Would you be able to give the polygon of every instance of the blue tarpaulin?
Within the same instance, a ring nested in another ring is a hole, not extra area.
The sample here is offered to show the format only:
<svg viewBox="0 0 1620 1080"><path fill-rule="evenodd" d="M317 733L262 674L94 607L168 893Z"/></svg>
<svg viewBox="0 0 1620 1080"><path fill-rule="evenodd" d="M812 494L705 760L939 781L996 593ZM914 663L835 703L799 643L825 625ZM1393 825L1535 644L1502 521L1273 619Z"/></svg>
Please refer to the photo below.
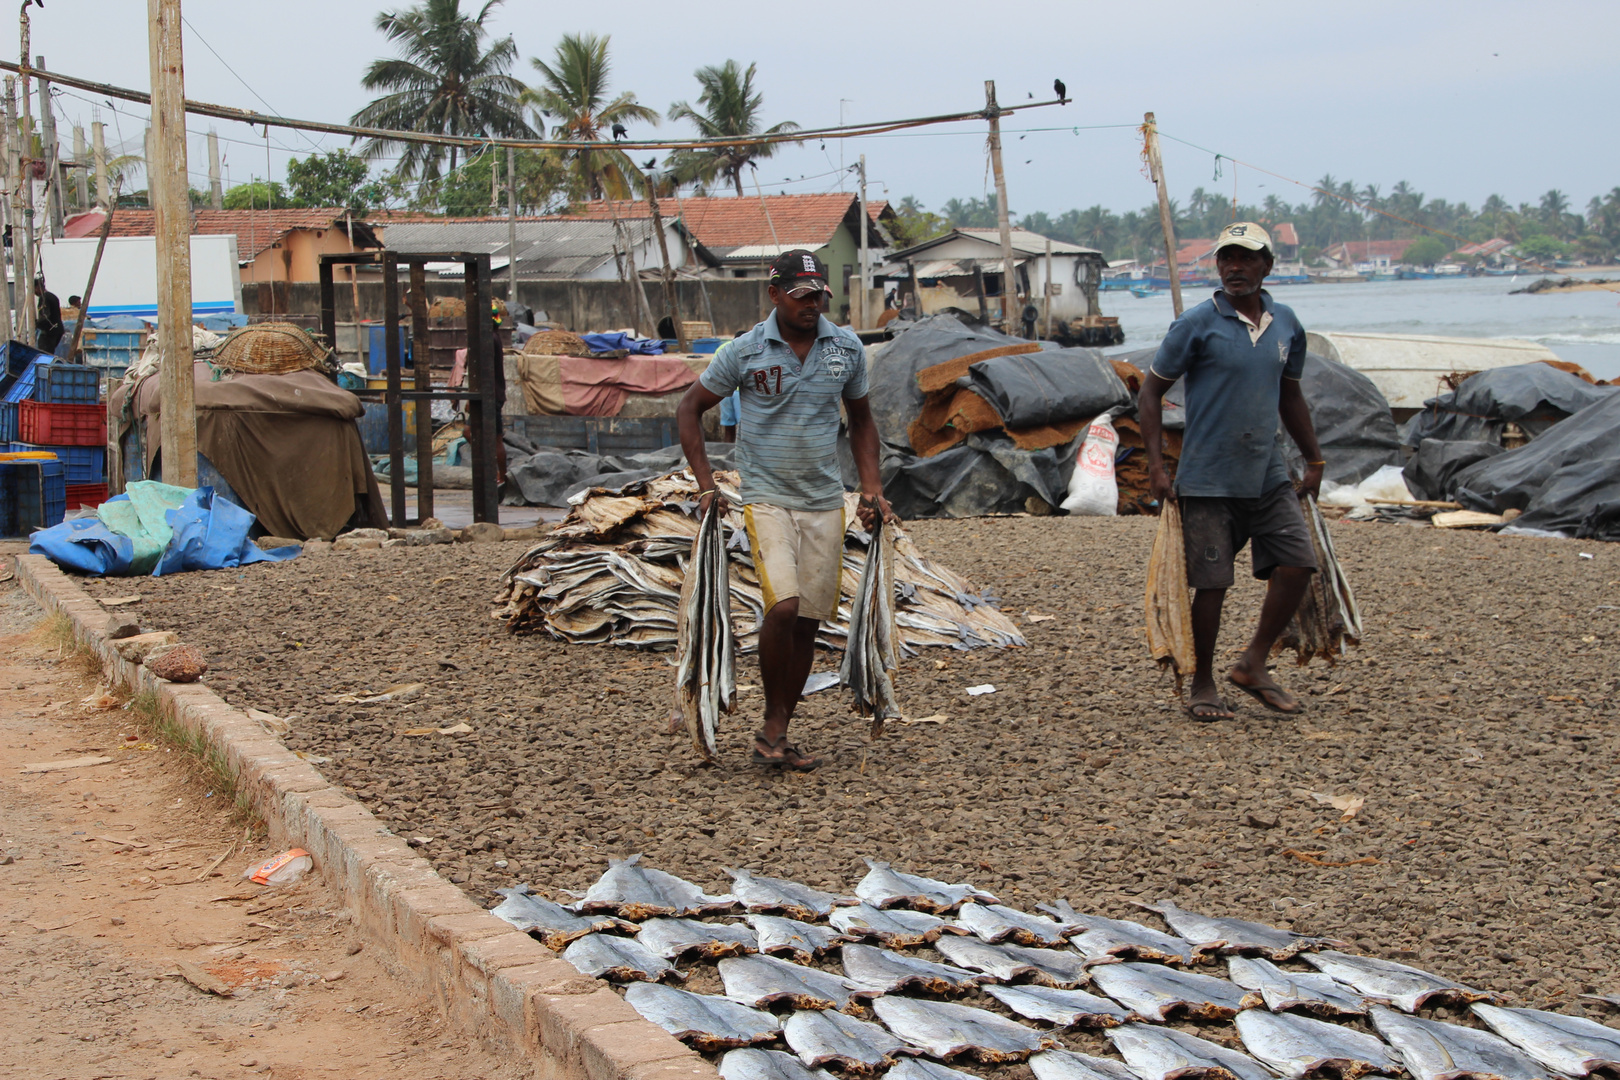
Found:
<svg viewBox="0 0 1620 1080"><path fill-rule="evenodd" d="M638 339L622 332L615 333L589 333L580 335L586 346L594 352L602 352L623 349L632 354L651 355L661 355L664 351L663 339Z"/></svg>
<svg viewBox="0 0 1620 1080"><path fill-rule="evenodd" d="M95 517L70 520L31 535L30 553L44 555L64 568L104 576L162 575L192 570L229 568L265 561L282 561L295 557L302 550L294 545L264 552L247 537L255 519L251 513L222 497L217 497L211 487L187 489L150 481L132 482L125 493L103 502Z"/></svg>

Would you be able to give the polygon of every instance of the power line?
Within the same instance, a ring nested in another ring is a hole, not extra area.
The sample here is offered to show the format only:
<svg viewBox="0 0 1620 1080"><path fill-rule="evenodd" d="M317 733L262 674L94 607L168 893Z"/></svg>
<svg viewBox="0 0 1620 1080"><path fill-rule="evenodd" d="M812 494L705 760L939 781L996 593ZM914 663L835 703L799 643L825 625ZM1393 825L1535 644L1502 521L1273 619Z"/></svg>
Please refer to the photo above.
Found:
<svg viewBox="0 0 1620 1080"><path fill-rule="evenodd" d="M244 87L268 109L279 116L279 112L242 77L224 58L196 29L182 13L182 23L220 62ZM306 143L320 152L320 148L304 133L300 132Z"/></svg>

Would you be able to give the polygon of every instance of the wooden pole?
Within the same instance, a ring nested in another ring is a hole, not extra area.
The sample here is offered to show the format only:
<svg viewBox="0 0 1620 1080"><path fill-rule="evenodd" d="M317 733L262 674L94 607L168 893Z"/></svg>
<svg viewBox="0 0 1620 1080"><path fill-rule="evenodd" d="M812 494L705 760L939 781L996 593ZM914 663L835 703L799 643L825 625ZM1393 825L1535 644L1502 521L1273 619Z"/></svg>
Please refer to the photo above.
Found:
<svg viewBox="0 0 1620 1080"><path fill-rule="evenodd" d="M409 312L411 320L411 349L415 390L425 393L432 390L429 354L430 329L428 319L428 303L424 264L412 261L409 270ZM423 522L435 516L433 468L433 435L430 399L418 398L415 405L417 482L417 522Z"/></svg>
<svg viewBox="0 0 1620 1080"><path fill-rule="evenodd" d="M95 120L92 124L92 136L95 182L95 203L104 210L112 208L113 202L111 195L103 123Z"/></svg>
<svg viewBox="0 0 1620 1080"><path fill-rule="evenodd" d="M86 322L89 317L90 304L102 257L111 228L113 212L109 210L104 219L90 273L82 295L78 318L75 323L74 333L67 356L71 360L77 357Z"/></svg>
<svg viewBox="0 0 1620 1080"><path fill-rule="evenodd" d="M30 345L35 343L35 308L32 292L32 267L27 225L32 219L31 201L25 197L25 167L22 146L25 138L19 134L15 139L8 138L7 174L12 180L10 220L13 227L13 302L16 312L16 338ZM8 76L5 80L6 96L5 107L8 135L19 132L16 110L16 80Z"/></svg>
<svg viewBox="0 0 1620 1080"><path fill-rule="evenodd" d="M1154 113L1146 112L1143 128L1151 177L1156 187L1161 227L1165 244L1167 268L1175 317L1179 318L1183 311L1183 304L1177 259L1177 246L1166 181L1164 174Z"/></svg>
<svg viewBox="0 0 1620 1080"><path fill-rule="evenodd" d="M60 147L57 135L54 113L50 97L48 81L42 73L40 80L40 102L42 149L46 166L46 189L47 211L50 229L49 236L54 239L63 236L64 214L60 168ZM45 58L39 55L36 59L36 67L43 73L46 69Z"/></svg>
<svg viewBox="0 0 1620 1080"><path fill-rule="evenodd" d="M989 126L989 150L998 203L997 213L1002 262L1001 330L1008 333L1013 319L1011 312L1016 292L1007 195L1002 159L999 119L1000 111L996 98L995 82L988 79L985 83L986 103L985 113Z"/></svg>
<svg viewBox="0 0 1620 1080"><path fill-rule="evenodd" d="M9 98L5 113L7 122L0 125L0 172L7 183L17 173L12 164L16 131L15 125L10 122L11 113ZM4 341L24 339L20 329L14 333L13 303L10 292L0 292L0 333L4 333ZM15 190L10 198L0 194L0 229L9 231L17 219L15 212ZM12 254L15 266L16 282L13 289L18 297L26 296L21 276L21 259L14 247ZM0 288L5 288L5 256L0 253ZM21 314L20 310L16 317L20 324Z"/></svg>
<svg viewBox="0 0 1620 1080"><path fill-rule="evenodd" d="M657 200L655 178L650 172L645 175L649 205L661 255L663 287L665 302L676 338L678 350L683 353L688 351L686 336L676 294L673 269L670 260L660 211Z"/></svg>
<svg viewBox="0 0 1620 1080"><path fill-rule="evenodd" d="M216 210L223 210L223 193L218 139L216 131L210 129L207 136L207 147L209 159L209 190L211 207ZM351 276L355 269L351 266ZM353 247L351 234L351 249Z"/></svg>
<svg viewBox="0 0 1620 1080"><path fill-rule="evenodd" d="M867 204L865 155L861 154L858 167L859 175L858 201L860 222L859 228L858 280L857 293L859 298L858 304L852 307L852 313L858 312L857 329L871 329L871 323L867 312L869 272L868 232L869 228Z"/></svg>
<svg viewBox="0 0 1620 1080"><path fill-rule="evenodd" d="M616 230L620 231L624 247L626 276L631 290L633 309L630 314L633 320L645 320L650 337L656 335L656 320L646 296L635 261L633 248L635 243L631 230L615 219Z"/></svg>
<svg viewBox="0 0 1620 1080"><path fill-rule="evenodd" d="M154 160L149 178L149 197L154 211L157 254L163 478L169 484L189 488L197 487L197 441L193 376L189 194L184 103L181 0L148 0Z"/></svg>
<svg viewBox="0 0 1620 1080"><path fill-rule="evenodd" d="M1045 270L1043 286L1043 319L1044 325L1042 337L1050 339L1052 322L1051 313L1053 289L1053 259L1052 240L1048 237L1045 244Z"/></svg>
<svg viewBox="0 0 1620 1080"><path fill-rule="evenodd" d="M517 232L516 228L517 212L515 174L515 148L506 147L506 172L508 219L508 292L507 303L510 317L511 308L517 303Z"/></svg>
<svg viewBox="0 0 1620 1080"><path fill-rule="evenodd" d="M73 128L74 160L74 203L77 210L89 209L89 178L87 146L83 127L75 124Z"/></svg>

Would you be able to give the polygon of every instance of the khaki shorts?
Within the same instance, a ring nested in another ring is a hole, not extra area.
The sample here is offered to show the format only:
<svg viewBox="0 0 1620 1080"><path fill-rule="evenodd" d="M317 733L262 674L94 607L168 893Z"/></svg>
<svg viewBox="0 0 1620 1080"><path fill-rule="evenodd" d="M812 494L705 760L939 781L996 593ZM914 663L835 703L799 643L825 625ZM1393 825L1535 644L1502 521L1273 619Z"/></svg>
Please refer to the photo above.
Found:
<svg viewBox="0 0 1620 1080"><path fill-rule="evenodd" d="M767 612L783 599L799 598L799 617L825 621L835 618L840 594L845 525L843 507L822 511L798 511L758 503L744 506L744 516L751 552L760 582Z"/></svg>

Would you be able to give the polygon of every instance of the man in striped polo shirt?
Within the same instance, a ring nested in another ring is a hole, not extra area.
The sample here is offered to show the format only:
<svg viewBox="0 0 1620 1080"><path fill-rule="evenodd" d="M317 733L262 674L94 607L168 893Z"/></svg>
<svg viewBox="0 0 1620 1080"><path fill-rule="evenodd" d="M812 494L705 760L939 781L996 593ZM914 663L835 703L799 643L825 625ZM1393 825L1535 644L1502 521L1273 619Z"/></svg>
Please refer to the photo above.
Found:
<svg viewBox="0 0 1620 1080"><path fill-rule="evenodd" d="M844 493L837 453L841 401L860 484L859 516L865 528L896 519L881 491L877 432L869 407L865 347L853 332L835 325L820 313L828 287L826 266L806 249L784 252L771 267L768 292L775 309L763 322L722 346L700 380L687 391L677 411L683 450L701 490L700 513L718 498L701 428L701 415L740 388L738 456L745 523L766 609L758 650L766 702L762 729L755 735L752 759L756 764L806 770L820 763L788 742L787 729L812 666L819 621L835 618L840 594L844 530Z"/></svg>

